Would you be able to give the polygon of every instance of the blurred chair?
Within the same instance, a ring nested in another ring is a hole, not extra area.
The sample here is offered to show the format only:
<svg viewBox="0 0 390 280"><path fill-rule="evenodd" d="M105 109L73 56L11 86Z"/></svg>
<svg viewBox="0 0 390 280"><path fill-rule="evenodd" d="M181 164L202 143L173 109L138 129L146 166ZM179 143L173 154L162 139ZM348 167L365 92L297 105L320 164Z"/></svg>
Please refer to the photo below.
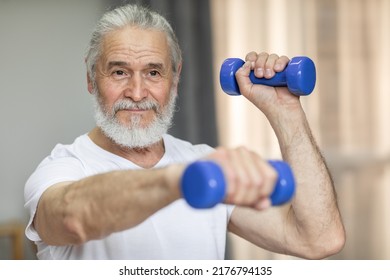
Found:
<svg viewBox="0 0 390 280"><path fill-rule="evenodd" d="M12 244L12 259L16 260L20 260L24 259L24 248L23 244L24 240L24 226L21 222L15 221L12 221L4 223L0 223L0 238L8 238L11 240Z"/></svg>

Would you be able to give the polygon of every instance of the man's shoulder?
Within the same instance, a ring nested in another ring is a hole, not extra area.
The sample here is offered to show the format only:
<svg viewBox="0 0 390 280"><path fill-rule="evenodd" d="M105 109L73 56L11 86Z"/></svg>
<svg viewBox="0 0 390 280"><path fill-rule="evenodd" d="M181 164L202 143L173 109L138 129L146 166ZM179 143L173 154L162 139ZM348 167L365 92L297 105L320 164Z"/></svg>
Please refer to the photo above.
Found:
<svg viewBox="0 0 390 280"><path fill-rule="evenodd" d="M84 150L88 145L86 139L87 135L82 135L78 137L71 143L69 144L64 144L60 143L56 144L50 154L50 158L74 157L78 158L77 154Z"/></svg>

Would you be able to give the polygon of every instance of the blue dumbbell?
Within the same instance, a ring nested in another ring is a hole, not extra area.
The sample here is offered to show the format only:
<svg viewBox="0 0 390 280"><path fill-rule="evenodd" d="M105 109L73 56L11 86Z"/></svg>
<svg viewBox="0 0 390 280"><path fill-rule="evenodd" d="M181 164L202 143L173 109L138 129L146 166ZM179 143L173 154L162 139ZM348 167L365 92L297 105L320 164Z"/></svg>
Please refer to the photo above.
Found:
<svg viewBox="0 0 390 280"><path fill-rule="evenodd" d="M249 77L252 83L278 87L288 87L289 91L294 94L299 96L304 95L308 95L314 90L316 79L316 71L314 63L309 57L299 56L291 59L286 68L282 72L278 72L271 79L261 78L256 78L252 70ZM244 63L244 61L238 58L228 58L222 64L220 72L220 83L223 90L230 95L240 95L239 87L235 78L235 73Z"/></svg>
<svg viewBox="0 0 390 280"><path fill-rule="evenodd" d="M226 184L223 172L219 165L212 161L196 161L187 166L182 177L181 184L182 195L189 205L195 208L212 208L217 204L223 202L226 192ZM289 165L282 161L268 161L276 170L278 174L278 179L273 192L270 197L272 205L281 205L289 201L295 193L295 180L291 169Z"/></svg>

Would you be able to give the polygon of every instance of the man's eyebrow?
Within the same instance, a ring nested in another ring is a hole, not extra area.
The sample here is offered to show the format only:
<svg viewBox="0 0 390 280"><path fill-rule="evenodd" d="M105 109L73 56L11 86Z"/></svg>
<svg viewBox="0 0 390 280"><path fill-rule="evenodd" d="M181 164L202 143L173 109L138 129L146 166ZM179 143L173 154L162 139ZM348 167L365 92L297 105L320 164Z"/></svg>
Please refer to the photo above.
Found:
<svg viewBox="0 0 390 280"><path fill-rule="evenodd" d="M128 63L124 61L109 61L108 64L108 68L111 68L117 66L121 66L121 67L125 66L129 66L129 63ZM164 69L164 67L163 63L148 63L147 66L149 68L160 69L158 70Z"/></svg>
<svg viewBox="0 0 390 280"><path fill-rule="evenodd" d="M163 63L148 63L148 67L154 69L156 69L160 70L165 68L164 67Z"/></svg>
<svg viewBox="0 0 390 280"><path fill-rule="evenodd" d="M109 61L108 66L108 68L111 68L115 66L128 66L128 63L123 61Z"/></svg>

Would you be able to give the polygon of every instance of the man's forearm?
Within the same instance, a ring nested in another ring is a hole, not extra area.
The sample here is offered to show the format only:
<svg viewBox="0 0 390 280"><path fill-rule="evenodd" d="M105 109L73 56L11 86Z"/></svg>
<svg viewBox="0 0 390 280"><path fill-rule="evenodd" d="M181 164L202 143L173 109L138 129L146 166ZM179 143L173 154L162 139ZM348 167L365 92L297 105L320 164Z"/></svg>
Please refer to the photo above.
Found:
<svg viewBox="0 0 390 280"><path fill-rule="evenodd" d="M337 200L333 182L325 161L320 151L312 134L303 110L297 110L297 112L280 117L278 123L273 123L274 130L278 138L283 158L290 163L295 175L297 187L290 214L299 233L305 236L308 241L317 244L321 244L321 240L325 240L322 246L327 246L327 242L333 239L328 236L336 236L333 240L337 242L339 237L344 235L344 230L337 204ZM341 239L340 243L344 243Z"/></svg>
<svg viewBox="0 0 390 280"><path fill-rule="evenodd" d="M182 166L172 166L162 169L135 171L116 171L88 177L79 181L50 188L44 193L38 206L35 222L37 230L46 243L54 245L79 244L94 239L99 239L112 233L132 227L140 223L157 211L171 203L180 197L178 181Z"/></svg>

